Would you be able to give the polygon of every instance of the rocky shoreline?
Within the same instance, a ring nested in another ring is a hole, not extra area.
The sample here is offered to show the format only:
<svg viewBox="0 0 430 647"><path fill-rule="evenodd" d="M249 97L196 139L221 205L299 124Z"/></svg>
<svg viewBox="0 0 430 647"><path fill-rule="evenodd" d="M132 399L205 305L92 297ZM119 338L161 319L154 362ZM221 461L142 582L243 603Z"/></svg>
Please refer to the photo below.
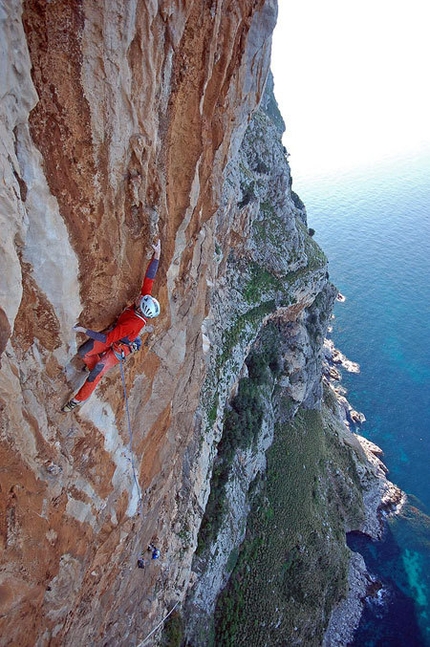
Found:
<svg viewBox="0 0 430 647"><path fill-rule="evenodd" d="M359 364L350 360L339 350L335 346L332 340L326 339L323 346L323 352L325 360L323 367L323 374L331 385L336 395L342 418L347 426L351 424L362 424L366 419L364 414L355 410L346 398L346 389L340 383L342 379L341 368L351 373L359 373L360 369Z"/></svg>
<svg viewBox="0 0 430 647"><path fill-rule="evenodd" d="M372 580L368 572L363 558L360 554L353 552L350 559L348 576L349 588L347 597L339 603L332 613L329 624L323 639L322 647L343 647L351 642L361 619L366 593Z"/></svg>
<svg viewBox="0 0 430 647"><path fill-rule="evenodd" d="M324 378L335 394L340 415L345 425L345 434L343 440L361 453L362 458L355 457L356 466L362 488L365 517L363 524L357 530L373 539L380 540L384 530L384 522L387 516L398 513L406 502L406 494L386 478L388 470L382 461L383 450L370 441L350 429L352 425L356 427L365 421L365 416L353 408L347 399L346 389L339 384L342 378L341 369L356 373L360 371L359 365L347 359L335 346L332 340L325 340L323 349L325 361L323 368ZM368 571L363 557L358 553L351 551L348 578L349 588L347 596L334 609L324 636L323 647L341 647L350 643L359 625L366 599L375 596L382 586Z"/></svg>

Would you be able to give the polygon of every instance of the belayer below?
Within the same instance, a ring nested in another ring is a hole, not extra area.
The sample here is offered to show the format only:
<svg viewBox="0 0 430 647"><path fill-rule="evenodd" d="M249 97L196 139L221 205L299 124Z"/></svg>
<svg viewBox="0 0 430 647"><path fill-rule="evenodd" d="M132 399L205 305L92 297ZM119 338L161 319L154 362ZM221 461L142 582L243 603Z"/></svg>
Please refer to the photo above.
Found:
<svg viewBox="0 0 430 647"><path fill-rule="evenodd" d="M116 324L105 332L97 332L75 324L73 329L77 332L84 332L89 338L78 350L78 354L90 371L87 380L75 395L62 408L62 412L69 412L89 398L105 373L129 355L139 350L141 346L139 335L149 319L156 317L160 314L160 306L158 301L151 295L153 283L157 272L161 249L161 244L159 240L153 247L154 252L146 272L142 286L140 295L135 301L134 305L125 309L117 320Z"/></svg>
<svg viewBox="0 0 430 647"><path fill-rule="evenodd" d="M154 544L149 544L148 547L148 552L149 550L152 554L152 560L159 559L160 557L160 550L153 545Z"/></svg>

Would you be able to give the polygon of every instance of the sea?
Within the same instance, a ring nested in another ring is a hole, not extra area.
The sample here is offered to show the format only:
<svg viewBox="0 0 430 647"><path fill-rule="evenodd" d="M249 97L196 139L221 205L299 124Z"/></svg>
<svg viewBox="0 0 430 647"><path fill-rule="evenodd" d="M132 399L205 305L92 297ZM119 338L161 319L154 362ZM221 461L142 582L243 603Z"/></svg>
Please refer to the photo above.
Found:
<svg viewBox="0 0 430 647"><path fill-rule="evenodd" d="M350 547L363 555L370 572L382 585L378 595L367 599L361 623L355 636L353 647L413 647L430 646L430 148L369 166L330 175L294 178L293 188L306 205L309 226L315 230L315 238L328 256L330 278L345 298L344 303L336 303L331 338L346 357L360 365L359 374L344 373L342 380L352 406L365 415L366 421L355 430L383 449L383 460L389 471L388 478L407 494L407 502L398 515L388 521L381 541L373 541L359 534L347 536Z"/></svg>

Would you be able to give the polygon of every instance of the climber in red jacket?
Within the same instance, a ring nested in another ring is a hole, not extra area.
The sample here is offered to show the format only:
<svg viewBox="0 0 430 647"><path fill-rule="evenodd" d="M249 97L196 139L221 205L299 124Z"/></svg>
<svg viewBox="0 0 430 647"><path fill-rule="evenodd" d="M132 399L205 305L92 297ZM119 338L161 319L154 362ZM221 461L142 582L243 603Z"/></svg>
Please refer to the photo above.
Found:
<svg viewBox="0 0 430 647"><path fill-rule="evenodd" d="M160 314L160 303L151 295L153 283L157 272L161 249L161 244L159 240L153 247L154 251L153 256L148 266L140 293L133 306L126 308L119 317L113 327L104 332L98 332L76 325L73 329L77 332L83 332L90 338L78 349L78 353L90 371L87 380L71 400L62 407L62 412L69 412L89 398L105 373L116 364L123 360L130 354L140 349L141 343L139 334L146 324L148 319L156 317Z"/></svg>

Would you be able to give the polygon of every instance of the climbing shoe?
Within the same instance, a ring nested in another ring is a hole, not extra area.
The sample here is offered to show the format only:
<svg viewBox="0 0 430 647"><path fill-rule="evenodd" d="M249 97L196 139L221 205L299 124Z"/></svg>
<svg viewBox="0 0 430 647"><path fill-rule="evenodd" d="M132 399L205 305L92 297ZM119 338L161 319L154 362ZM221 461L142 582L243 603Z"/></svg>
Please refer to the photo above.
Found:
<svg viewBox="0 0 430 647"><path fill-rule="evenodd" d="M75 400L73 398L65 404L61 409L61 411L65 412L69 412L76 408L80 403L79 401Z"/></svg>

